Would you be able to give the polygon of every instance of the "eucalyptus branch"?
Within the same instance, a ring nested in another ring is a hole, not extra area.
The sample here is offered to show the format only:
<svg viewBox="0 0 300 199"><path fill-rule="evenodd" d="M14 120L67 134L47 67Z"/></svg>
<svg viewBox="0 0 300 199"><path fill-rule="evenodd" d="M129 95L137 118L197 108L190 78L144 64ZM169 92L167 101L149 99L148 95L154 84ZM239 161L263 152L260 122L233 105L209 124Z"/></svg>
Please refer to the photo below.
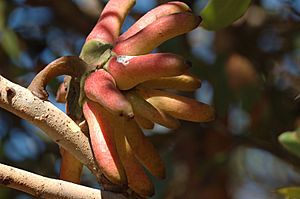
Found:
<svg viewBox="0 0 300 199"><path fill-rule="evenodd" d="M92 199L124 199L125 197L120 194L118 194L91 188L76 184L60 180L48 178L6 165L0 163L0 185L8 187L22 191L32 195L38 198L44 198L67 199L83 199L87 198Z"/></svg>
<svg viewBox="0 0 300 199"><path fill-rule="evenodd" d="M37 126L42 130L54 141L73 155L90 169L100 182L101 172L97 168L96 164L94 160L88 137L81 131L79 126L63 112L48 101L44 101L35 96L27 89L9 81L0 75L0 107L1 107L26 120Z"/></svg>

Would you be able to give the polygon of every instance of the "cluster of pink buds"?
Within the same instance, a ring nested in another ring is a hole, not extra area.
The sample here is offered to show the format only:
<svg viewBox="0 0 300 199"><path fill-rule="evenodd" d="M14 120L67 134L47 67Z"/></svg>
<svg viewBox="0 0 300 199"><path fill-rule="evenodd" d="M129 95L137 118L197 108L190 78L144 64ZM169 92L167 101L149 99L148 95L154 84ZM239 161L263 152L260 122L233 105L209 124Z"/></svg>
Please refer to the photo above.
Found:
<svg viewBox="0 0 300 199"><path fill-rule="evenodd" d="M211 121L214 117L214 112L211 107L203 103L165 91L170 89L184 91L193 91L200 87L200 80L187 71L191 64L180 56L168 53L158 53L148 54L163 42L178 35L191 31L199 25L201 18L193 14L188 6L181 2L170 2L159 6L150 11L142 17L124 33L119 36L120 29L124 19L130 9L134 4L134 0L110 0L104 9L99 20L87 39L80 57L89 64L96 67L85 76L84 88L85 98L83 102L83 113L88 124L92 147L97 161L103 173L111 182L121 185L126 184L135 192L141 196L146 197L154 193L153 185L144 171L143 166L153 175L159 178L165 178L165 170L164 165L158 153L142 132L141 128L152 129L155 123L174 129L179 127L179 119L197 122L204 122Z"/></svg>

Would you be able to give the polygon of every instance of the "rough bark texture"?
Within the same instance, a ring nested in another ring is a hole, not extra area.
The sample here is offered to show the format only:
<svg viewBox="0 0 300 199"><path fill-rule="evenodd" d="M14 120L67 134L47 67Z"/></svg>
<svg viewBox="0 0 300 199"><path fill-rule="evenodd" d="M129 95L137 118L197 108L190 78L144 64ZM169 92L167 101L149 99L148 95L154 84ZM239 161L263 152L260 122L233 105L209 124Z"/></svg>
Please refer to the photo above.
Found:
<svg viewBox="0 0 300 199"><path fill-rule="evenodd" d="M50 103L51 102L41 100L32 94L29 90L11 82L0 75L0 107L1 107L30 122L38 127L42 130L55 142L68 151L89 168L98 179L100 179L101 172L97 169L89 142L88 137L81 131L79 126L63 112Z"/></svg>
<svg viewBox="0 0 300 199"><path fill-rule="evenodd" d="M112 193L91 188L68 182L60 180L48 178L6 165L0 163L0 185L6 186L15 189L25 192L34 196L38 198L59 199L87 199L125 199L125 197L119 194Z"/></svg>

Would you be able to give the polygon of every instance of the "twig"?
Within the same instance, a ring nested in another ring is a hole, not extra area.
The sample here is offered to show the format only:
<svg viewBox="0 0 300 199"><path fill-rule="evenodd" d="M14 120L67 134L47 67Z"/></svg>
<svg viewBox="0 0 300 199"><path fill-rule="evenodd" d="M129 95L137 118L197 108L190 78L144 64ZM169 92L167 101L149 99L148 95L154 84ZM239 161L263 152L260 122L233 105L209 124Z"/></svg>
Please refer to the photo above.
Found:
<svg viewBox="0 0 300 199"><path fill-rule="evenodd" d="M280 143L276 143L269 141L265 141L249 137L244 137L234 136L234 139L237 145L241 145L246 146L253 147L264 150L279 158L288 163L294 165L300 165L300 161L299 157L296 156L291 153L290 153L280 145L278 144Z"/></svg>
<svg viewBox="0 0 300 199"><path fill-rule="evenodd" d="M99 190L68 182L60 180L48 178L6 165L0 163L0 185L12 188L25 192L34 196L38 198L72 199L125 199L125 197L120 194L117 194Z"/></svg>

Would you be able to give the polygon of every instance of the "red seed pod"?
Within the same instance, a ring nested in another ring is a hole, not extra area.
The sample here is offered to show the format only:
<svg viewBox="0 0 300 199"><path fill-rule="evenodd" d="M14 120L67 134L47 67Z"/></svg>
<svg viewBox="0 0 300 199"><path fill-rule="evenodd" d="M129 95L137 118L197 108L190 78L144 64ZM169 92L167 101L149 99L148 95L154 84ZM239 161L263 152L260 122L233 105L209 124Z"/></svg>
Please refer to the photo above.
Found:
<svg viewBox="0 0 300 199"><path fill-rule="evenodd" d="M127 90L135 86L140 83L151 79L155 79L160 77L164 77L180 75L184 73L191 65L182 57L174 54L168 53L159 53L155 54L150 54L139 56L118 56L111 59L107 65L106 69L114 78L116 82L118 88L122 90Z"/></svg>
<svg viewBox="0 0 300 199"><path fill-rule="evenodd" d="M134 116L131 104L128 101L118 89L116 86L114 79L109 73L102 69L100 69L90 74L86 79L84 85L84 89L86 97L93 101L94 101L100 104L105 108L114 114L127 117L129 118L133 118Z"/></svg>
<svg viewBox="0 0 300 199"><path fill-rule="evenodd" d="M118 42L120 42L127 39L135 34L141 30L148 25L160 18L166 16L177 13L191 11L191 9L185 3L177 1L171 1L173 2L168 2L157 7L151 10L140 18L137 22L136 22L125 32L118 38Z"/></svg>
<svg viewBox="0 0 300 199"><path fill-rule="evenodd" d="M125 172L123 168L117 152L113 135L113 129L111 125L105 116L107 111L102 107L98 104L89 100L83 104L83 110L84 116L88 124L91 143L94 155L99 167L105 176L112 182L119 185L123 185L127 183L126 176Z"/></svg>
<svg viewBox="0 0 300 199"><path fill-rule="evenodd" d="M127 39L117 43L113 50L116 54L123 55L140 55L145 54L150 52L161 44L165 41L177 36L188 32L192 30L197 27L201 21L201 17L188 12L183 13L178 13L162 17L150 24L140 31L134 35Z"/></svg>

